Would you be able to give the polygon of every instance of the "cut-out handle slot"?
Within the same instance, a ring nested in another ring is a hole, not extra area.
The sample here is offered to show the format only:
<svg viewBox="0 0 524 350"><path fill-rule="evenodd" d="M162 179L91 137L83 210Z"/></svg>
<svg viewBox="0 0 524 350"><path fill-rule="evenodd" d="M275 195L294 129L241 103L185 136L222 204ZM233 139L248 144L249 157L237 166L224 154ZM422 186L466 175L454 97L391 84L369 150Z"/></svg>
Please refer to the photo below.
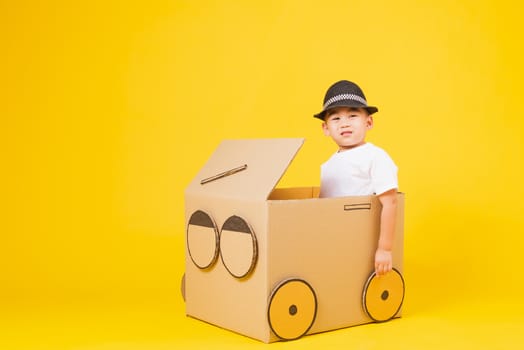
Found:
<svg viewBox="0 0 524 350"><path fill-rule="evenodd" d="M360 210L370 210L371 208L371 203L359 203L357 204L352 204L344 205L344 209L345 211Z"/></svg>
<svg viewBox="0 0 524 350"><path fill-rule="evenodd" d="M213 176L201 180L201 185L217 180L221 178L229 176L241 171L247 169L247 164L244 164L244 165L228 170Z"/></svg>

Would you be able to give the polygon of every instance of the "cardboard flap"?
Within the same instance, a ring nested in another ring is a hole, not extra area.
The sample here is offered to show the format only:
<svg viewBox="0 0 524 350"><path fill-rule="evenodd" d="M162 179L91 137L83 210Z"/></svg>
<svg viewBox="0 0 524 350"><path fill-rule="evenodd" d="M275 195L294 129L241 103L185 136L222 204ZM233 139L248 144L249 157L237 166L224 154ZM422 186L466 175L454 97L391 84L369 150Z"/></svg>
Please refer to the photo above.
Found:
<svg viewBox="0 0 524 350"><path fill-rule="evenodd" d="M208 161L186 189L186 194L190 194L221 197L263 200L267 198L282 176L304 142L302 138L284 138L282 139L260 139L238 140L226 140L221 142Z"/></svg>

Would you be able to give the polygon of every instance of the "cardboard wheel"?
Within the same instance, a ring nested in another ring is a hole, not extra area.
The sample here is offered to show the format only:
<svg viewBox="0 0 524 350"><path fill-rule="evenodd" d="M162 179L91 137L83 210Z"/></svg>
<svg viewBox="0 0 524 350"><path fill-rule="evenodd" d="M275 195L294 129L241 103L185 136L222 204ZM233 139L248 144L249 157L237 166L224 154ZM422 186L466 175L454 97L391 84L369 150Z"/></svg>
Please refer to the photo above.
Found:
<svg viewBox="0 0 524 350"><path fill-rule="evenodd" d="M315 321L317 309L317 299L313 288L306 282L300 279L288 279L279 284L272 292L268 308L268 319L270 327L275 335L284 340L292 340L300 338L307 333Z"/></svg>
<svg viewBox="0 0 524 350"><path fill-rule="evenodd" d="M251 228L243 218L236 216L230 216L224 223L221 229L220 236L220 255L224 265L231 275L237 278L243 278L249 275L255 267L258 256L258 252L256 236Z"/></svg>
<svg viewBox="0 0 524 350"><path fill-rule="evenodd" d="M366 282L363 293L363 306L365 311L372 320L379 322L387 321L395 316L401 308L403 302L405 290L404 281L399 271L394 269L384 276L377 276L375 272L372 273Z"/></svg>
<svg viewBox="0 0 524 350"><path fill-rule="evenodd" d="M181 281L181 293L184 303L186 299L185 296L185 272L182 276Z"/></svg>
<svg viewBox="0 0 524 350"><path fill-rule="evenodd" d="M216 226L212 218L206 213L200 210L198 210L192 214L187 227L187 246L189 254L194 264L201 269L206 269L212 266L216 261L218 257L219 238Z"/></svg>

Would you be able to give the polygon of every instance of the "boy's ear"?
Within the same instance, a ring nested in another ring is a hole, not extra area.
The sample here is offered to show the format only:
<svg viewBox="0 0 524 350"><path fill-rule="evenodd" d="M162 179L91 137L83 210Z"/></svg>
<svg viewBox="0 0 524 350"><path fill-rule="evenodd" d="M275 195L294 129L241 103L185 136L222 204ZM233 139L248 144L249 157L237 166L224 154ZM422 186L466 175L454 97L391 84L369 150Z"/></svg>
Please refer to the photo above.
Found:
<svg viewBox="0 0 524 350"><path fill-rule="evenodd" d="M326 122L322 122L322 129L325 136L330 136L329 130L327 126Z"/></svg>
<svg viewBox="0 0 524 350"><path fill-rule="evenodd" d="M374 123L373 118L371 115L369 117L368 115L367 124L367 128L368 130L373 128Z"/></svg>

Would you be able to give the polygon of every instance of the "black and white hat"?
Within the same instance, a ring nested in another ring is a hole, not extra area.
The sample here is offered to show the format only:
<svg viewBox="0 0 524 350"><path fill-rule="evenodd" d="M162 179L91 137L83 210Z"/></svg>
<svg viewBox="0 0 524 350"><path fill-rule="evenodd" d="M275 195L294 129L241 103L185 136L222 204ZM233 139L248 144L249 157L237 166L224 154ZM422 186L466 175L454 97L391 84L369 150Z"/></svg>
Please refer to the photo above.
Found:
<svg viewBox="0 0 524 350"><path fill-rule="evenodd" d="M314 117L324 120L325 114L328 110L337 107L354 107L366 109L370 115L378 111L378 108L373 106L368 106L364 93L357 84L346 80L342 80L333 84L327 91L324 99L323 110L319 113L314 115Z"/></svg>

